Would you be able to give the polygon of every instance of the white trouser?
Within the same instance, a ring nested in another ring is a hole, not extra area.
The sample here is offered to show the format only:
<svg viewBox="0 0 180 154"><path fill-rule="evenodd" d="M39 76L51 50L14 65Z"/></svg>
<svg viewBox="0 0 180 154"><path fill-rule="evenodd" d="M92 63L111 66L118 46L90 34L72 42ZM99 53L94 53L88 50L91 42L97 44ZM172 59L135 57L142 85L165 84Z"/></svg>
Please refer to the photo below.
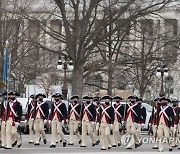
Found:
<svg viewBox="0 0 180 154"><path fill-rule="evenodd" d="M141 125L139 125L141 124L137 125L137 135L139 142L141 139Z"/></svg>
<svg viewBox="0 0 180 154"><path fill-rule="evenodd" d="M98 123L96 123L95 130L95 135L98 141L100 140L100 124Z"/></svg>
<svg viewBox="0 0 180 154"><path fill-rule="evenodd" d="M21 143L21 137L20 136L17 132L17 126L15 125L16 126L12 126L13 122L12 118L9 118L6 123L6 144L8 148L12 148L12 143L13 137L16 141L17 139L17 144L20 145Z"/></svg>
<svg viewBox="0 0 180 154"><path fill-rule="evenodd" d="M81 141L81 137L78 131L77 132L78 126L78 121L76 120L70 120L69 123L70 139L70 143L73 144L74 142L74 132L77 136L79 141L80 139Z"/></svg>
<svg viewBox="0 0 180 154"><path fill-rule="evenodd" d="M129 134L133 134L135 141L136 144L140 143L139 142L137 135L137 130L138 124L134 122L130 121L127 121L126 124L127 133Z"/></svg>
<svg viewBox="0 0 180 154"><path fill-rule="evenodd" d="M163 133L166 138L167 138L169 149L173 147L172 146L170 142L170 128L164 124L159 124L158 127L157 133L158 137L157 141L158 143L158 147L159 151L162 151L163 149L163 145L162 143L163 139L162 141L163 135Z"/></svg>
<svg viewBox="0 0 180 154"><path fill-rule="evenodd" d="M1 142L2 142L1 146L5 147L6 145L6 123L7 122L3 121L1 123Z"/></svg>
<svg viewBox="0 0 180 154"><path fill-rule="evenodd" d="M46 139L46 137L44 129L44 123L43 119L39 118L36 118L35 121L35 133L36 143L39 143L40 133L42 135L43 139Z"/></svg>
<svg viewBox="0 0 180 154"><path fill-rule="evenodd" d="M51 145L56 145L57 135L59 134L63 142L65 142L64 134L63 134L62 130L62 126L61 121L60 123L58 119L54 120L53 120L51 124L51 129L52 133L51 140Z"/></svg>
<svg viewBox="0 0 180 154"><path fill-rule="evenodd" d="M95 131L94 133L92 125L90 121L83 121L82 124L82 145L85 146L86 146L87 134L88 133L92 141L92 143L94 143L98 140L97 139L95 135Z"/></svg>
<svg viewBox="0 0 180 154"><path fill-rule="evenodd" d="M111 147L110 131L110 127L108 123L106 123L102 122L100 126L101 138L101 142L103 150L104 149L108 149L106 148Z"/></svg>
<svg viewBox="0 0 180 154"><path fill-rule="evenodd" d="M118 145L118 143L121 143L121 137L119 129L121 128L121 124L116 120L114 121L113 130L113 145Z"/></svg>
<svg viewBox="0 0 180 154"><path fill-rule="evenodd" d="M153 135L155 139L155 142L153 147L158 147L157 142L157 126L155 125L152 126Z"/></svg>
<svg viewBox="0 0 180 154"><path fill-rule="evenodd" d="M34 127L34 119L30 118L29 121L29 138L30 142L34 142L34 129L33 131Z"/></svg>

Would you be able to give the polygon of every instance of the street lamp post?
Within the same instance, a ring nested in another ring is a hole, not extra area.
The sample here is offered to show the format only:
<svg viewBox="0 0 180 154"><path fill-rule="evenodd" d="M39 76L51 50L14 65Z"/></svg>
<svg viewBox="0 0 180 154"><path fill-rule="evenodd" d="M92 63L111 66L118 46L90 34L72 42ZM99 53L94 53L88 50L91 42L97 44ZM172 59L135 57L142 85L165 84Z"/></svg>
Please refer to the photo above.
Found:
<svg viewBox="0 0 180 154"><path fill-rule="evenodd" d="M164 77L168 76L168 68L164 65L160 66L162 67L157 68L157 72L156 75L160 77L161 77L161 87L159 95L160 97L165 96L164 87Z"/></svg>
<svg viewBox="0 0 180 154"><path fill-rule="evenodd" d="M62 89L62 94L64 99L66 100L67 98L68 89L67 84L67 71L72 71L73 69L73 62L66 57L62 58L64 59L60 58L59 57L58 66L57 64L57 69L61 71L63 70L64 72L64 77Z"/></svg>

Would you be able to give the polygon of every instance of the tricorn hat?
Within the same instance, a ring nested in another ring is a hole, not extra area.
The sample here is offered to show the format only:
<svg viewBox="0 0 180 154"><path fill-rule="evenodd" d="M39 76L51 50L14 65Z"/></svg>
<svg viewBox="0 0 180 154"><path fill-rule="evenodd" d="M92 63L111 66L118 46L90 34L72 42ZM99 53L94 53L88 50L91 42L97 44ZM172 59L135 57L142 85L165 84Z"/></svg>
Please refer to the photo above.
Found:
<svg viewBox="0 0 180 154"><path fill-rule="evenodd" d="M109 99L112 100L112 97L108 95L104 95L106 96L101 97L101 100L105 99Z"/></svg>
<svg viewBox="0 0 180 154"><path fill-rule="evenodd" d="M123 98L119 96L114 96L113 99L118 99L123 100Z"/></svg>
<svg viewBox="0 0 180 154"><path fill-rule="evenodd" d="M83 99L93 99L93 97L89 96L84 96Z"/></svg>
<svg viewBox="0 0 180 154"><path fill-rule="evenodd" d="M19 96L19 94L13 91L12 91L8 93L8 95L12 95Z"/></svg>
<svg viewBox="0 0 180 154"><path fill-rule="evenodd" d="M136 99L137 101L138 97L136 96L130 95L132 96L130 96L126 99Z"/></svg>
<svg viewBox="0 0 180 154"><path fill-rule="evenodd" d="M100 99L101 98L97 96L93 98L93 101L99 101Z"/></svg>
<svg viewBox="0 0 180 154"><path fill-rule="evenodd" d="M160 102L165 101L167 101L169 103L172 101L168 98L164 96L159 99Z"/></svg>
<svg viewBox="0 0 180 154"><path fill-rule="evenodd" d="M75 95L70 98L71 100L77 98L75 99L79 99L79 96L77 95Z"/></svg>
<svg viewBox="0 0 180 154"><path fill-rule="evenodd" d="M60 97L62 100L62 97L63 99L62 94L58 93L56 93L51 96L53 97Z"/></svg>
<svg viewBox="0 0 180 154"><path fill-rule="evenodd" d="M46 98L46 96L42 93L38 93L40 94L37 94L35 98L37 99L39 96L43 96L41 97Z"/></svg>

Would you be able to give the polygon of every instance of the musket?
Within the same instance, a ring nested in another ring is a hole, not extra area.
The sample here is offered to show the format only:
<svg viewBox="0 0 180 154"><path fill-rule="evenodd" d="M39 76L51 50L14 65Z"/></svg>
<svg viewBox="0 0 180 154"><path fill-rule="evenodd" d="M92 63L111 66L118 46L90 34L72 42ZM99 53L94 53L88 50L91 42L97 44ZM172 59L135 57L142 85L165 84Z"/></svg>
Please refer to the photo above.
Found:
<svg viewBox="0 0 180 154"><path fill-rule="evenodd" d="M79 128L82 128L82 121L81 123L82 119L81 120L82 112L82 108L84 103L82 102L84 101L82 101L80 113L80 123L78 125L77 130L76 128L75 133L79 133L77 132L81 129Z"/></svg>
<svg viewBox="0 0 180 154"><path fill-rule="evenodd" d="M124 123L122 127L123 133L124 134L125 134L126 120L126 116L127 102L127 98L126 100L125 107L124 108L124 112L123 119Z"/></svg>

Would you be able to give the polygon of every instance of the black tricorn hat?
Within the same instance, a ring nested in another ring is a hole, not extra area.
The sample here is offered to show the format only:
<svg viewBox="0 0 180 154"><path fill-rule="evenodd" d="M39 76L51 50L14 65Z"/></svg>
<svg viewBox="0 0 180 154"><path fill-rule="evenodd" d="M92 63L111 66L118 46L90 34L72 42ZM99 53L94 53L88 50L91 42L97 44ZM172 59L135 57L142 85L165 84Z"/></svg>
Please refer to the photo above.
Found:
<svg viewBox="0 0 180 154"><path fill-rule="evenodd" d="M112 97L108 95L104 95L106 96L101 97L101 100L105 99L109 99L112 100Z"/></svg>
<svg viewBox="0 0 180 154"><path fill-rule="evenodd" d="M143 99L139 97L137 100L138 101L144 102L143 101Z"/></svg>
<svg viewBox="0 0 180 154"><path fill-rule="evenodd" d="M159 101L160 98L155 98L154 101L155 102Z"/></svg>
<svg viewBox="0 0 180 154"><path fill-rule="evenodd" d="M10 95L21 96L16 92L12 91L7 94Z"/></svg>
<svg viewBox="0 0 180 154"><path fill-rule="evenodd" d="M123 98L119 96L114 96L113 99L118 99L123 100Z"/></svg>
<svg viewBox="0 0 180 154"><path fill-rule="evenodd" d="M29 96L31 97L29 98L33 98L33 100L36 96L37 95L33 94Z"/></svg>
<svg viewBox="0 0 180 154"><path fill-rule="evenodd" d="M71 100L77 98L75 99L79 99L79 96L77 95L75 95L70 98Z"/></svg>
<svg viewBox="0 0 180 154"><path fill-rule="evenodd" d="M160 102L163 101L163 100L168 102L169 103L172 101L168 98L164 96L159 99Z"/></svg>
<svg viewBox="0 0 180 154"><path fill-rule="evenodd" d="M130 97L129 95L127 99L136 99L137 101L138 97L136 96L131 95Z"/></svg>
<svg viewBox="0 0 180 154"><path fill-rule="evenodd" d="M42 93L38 93L40 94L37 94L35 98L37 99L39 96L43 96L41 97L46 98L46 96Z"/></svg>
<svg viewBox="0 0 180 154"><path fill-rule="evenodd" d="M62 94L58 93L56 93L51 96L53 97L60 97L62 100L62 97L63 99Z"/></svg>
<svg viewBox="0 0 180 154"><path fill-rule="evenodd" d="M100 99L101 98L97 96L93 98L93 101L99 101Z"/></svg>
<svg viewBox="0 0 180 154"><path fill-rule="evenodd" d="M83 99L93 99L93 97L89 96L84 96Z"/></svg>

